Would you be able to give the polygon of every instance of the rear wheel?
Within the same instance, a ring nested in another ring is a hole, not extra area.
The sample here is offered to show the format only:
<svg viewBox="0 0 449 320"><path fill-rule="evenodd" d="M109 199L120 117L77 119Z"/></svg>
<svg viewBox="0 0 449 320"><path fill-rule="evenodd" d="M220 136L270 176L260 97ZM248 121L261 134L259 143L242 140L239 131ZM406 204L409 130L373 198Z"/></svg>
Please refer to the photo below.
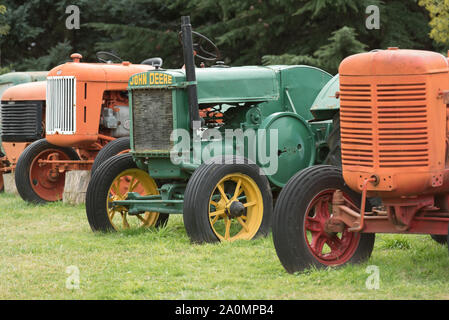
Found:
<svg viewBox="0 0 449 320"><path fill-rule="evenodd" d="M80 160L79 156L73 149L69 148L61 147L50 144L45 138L34 142L28 146L20 156L17 163L15 171L15 181L18 192L22 198L26 201L34 203L43 203L62 200L65 181L65 172L60 173L57 169L53 169L49 164L42 165L38 160Z"/></svg>
<svg viewBox="0 0 449 320"><path fill-rule="evenodd" d="M274 211L273 232L273 239L277 254L284 268L290 273L301 271L312 266L319 268L362 262L369 258L373 249L375 238L374 234L355 233L349 232L346 227L342 233L326 233L324 227L326 221L331 217L333 193L337 190L342 190L347 201L354 207L358 207L360 196L346 186L342 177L341 169L333 166L320 165L308 168L300 172L290 179L281 192Z"/></svg>
<svg viewBox="0 0 449 320"><path fill-rule="evenodd" d="M249 240L259 236L266 236L270 230L272 215L272 198L271 189L266 176L260 174L259 169L256 164L238 163L234 160L229 164L223 164L213 163L203 164L194 172L187 185L184 200L184 224L187 232L192 242L198 243L224 241Z"/></svg>
<svg viewBox="0 0 449 320"><path fill-rule="evenodd" d="M93 174L98 167L104 162L108 159L115 155L129 152L130 148L130 137L122 137L112 141L108 143L100 150L95 158L95 160L91 169L91 174Z"/></svg>
<svg viewBox="0 0 449 320"><path fill-rule="evenodd" d="M118 231L126 229L132 229L144 227L157 227L165 225L168 220L168 214L163 214L156 212L147 212L136 215L130 215L126 207L112 205L112 201L125 200L129 192L133 192L143 195L157 195L159 192L155 181L144 171L138 168L133 159L131 154L120 154L112 157L99 166L93 175L89 184L86 195L86 212L89 223L93 231Z"/></svg>

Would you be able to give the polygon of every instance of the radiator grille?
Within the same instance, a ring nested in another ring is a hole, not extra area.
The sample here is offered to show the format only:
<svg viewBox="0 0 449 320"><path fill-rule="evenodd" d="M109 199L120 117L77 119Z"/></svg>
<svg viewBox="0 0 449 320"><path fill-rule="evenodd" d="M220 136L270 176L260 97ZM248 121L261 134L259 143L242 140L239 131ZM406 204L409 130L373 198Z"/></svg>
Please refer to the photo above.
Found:
<svg viewBox="0 0 449 320"><path fill-rule="evenodd" d="M164 89L138 89L133 91L132 95L133 125L133 134L134 150L139 153L152 152L169 152L173 144L170 140L170 136L173 129L172 91Z"/></svg>
<svg viewBox="0 0 449 320"><path fill-rule="evenodd" d="M1 135L2 141L9 142L9 141L18 142L29 142L41 139L43 134L42 117L43 101L16 101L12 103L8 102L3 102L1 106Z"/></svg>
<svg viewBox="0 0 449 320"><path fill-rule="evenodd" d="M373 130L372 126L373 116L371 90L370 84L347 85L342 83L340 86L340 108L342 151L342 163L345 165L353 165L369 167L373 167L374 160L373 145Z"/></svg>
<svg viewBox="0 0 449 320"><path fill-rule="evenodd" d="M76 78L72 76L66 76L62 77L47 77L47 91L46 95L47 99L46 120L46 130L47 134L53 134L57 133L62 134L73 134L76 129Z"/></svg>
<svg viewBox="0 0 449 320"><path fill-rule="evenodd" d="M426 83L376 84L353 85L346 83L341 83L341 127L342 149L342 161L344 165L367 167L373 167L376 162L380 168L411 167L425 167L429 165L427 113L426 102Z"/></svg>
<svg viewBox="0 0 449 320"><path fill-rule="evenodd" d="M426 87L424 83L412 83L408 84L377 84L377 106L378 130L379 140L378 144L379 152L379 167L424 167L429 164L428 149L427 113L426 102Z"/></svg>

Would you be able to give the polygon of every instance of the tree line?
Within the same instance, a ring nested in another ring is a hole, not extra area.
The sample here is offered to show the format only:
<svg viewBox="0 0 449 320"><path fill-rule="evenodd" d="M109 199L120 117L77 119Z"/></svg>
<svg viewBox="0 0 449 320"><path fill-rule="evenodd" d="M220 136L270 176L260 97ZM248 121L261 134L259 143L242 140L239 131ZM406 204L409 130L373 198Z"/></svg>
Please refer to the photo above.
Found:
<svg viewBox="0 0 449 320"><path fill-rule="evenodd" d="M216 43L220 49L225 63L231 65L288 64L306 64L316 66L336 74L339 62L345 57L354 53L393 46L404 48L421 49L443 52L449 48L449 0L234 0L133 0L2 0L0 8L0 66L3 72L10 70L47 70L68 60L71 53L78 52L84 56L83 61L96 62L95 53L99 51L111 51L123 59L138 63L149 57L163 57L165 68L176 68L182 66L182 50L178 40L181 15L190 15L194 30L205 35ZM380 29L367 30L365 22L368 17L365 9L370 5L376 5L380 10ZM66 9L71 4L80 8L80 29L66 29Z"/></svg>

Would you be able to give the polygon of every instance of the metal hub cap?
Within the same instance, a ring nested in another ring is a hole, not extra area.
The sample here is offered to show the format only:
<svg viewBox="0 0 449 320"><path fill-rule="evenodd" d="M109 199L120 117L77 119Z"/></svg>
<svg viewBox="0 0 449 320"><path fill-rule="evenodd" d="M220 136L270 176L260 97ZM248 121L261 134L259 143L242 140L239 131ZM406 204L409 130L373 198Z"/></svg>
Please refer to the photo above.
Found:
<svg viewBox="0 0 449 320"><path fill-rule="evenodd" d="M232 201L227 207L226 213L227 213L229 217L234 218L243 216L245 212L245 206L239 201Z"/></svg>

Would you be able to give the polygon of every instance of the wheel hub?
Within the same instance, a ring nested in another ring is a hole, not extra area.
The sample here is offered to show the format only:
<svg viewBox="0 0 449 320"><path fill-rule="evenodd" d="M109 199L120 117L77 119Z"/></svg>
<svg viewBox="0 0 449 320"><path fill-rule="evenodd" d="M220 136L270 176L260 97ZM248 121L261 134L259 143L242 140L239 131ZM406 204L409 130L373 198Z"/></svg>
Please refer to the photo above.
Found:
<svg viewBox="0 0 449 320"><path fill-rule="evenodd" d="M243 204L239 201L233 201L228 205L226 207L226 212L229 217L234 218L238 217L243 216L245 212L245 208Z"/></svg>

